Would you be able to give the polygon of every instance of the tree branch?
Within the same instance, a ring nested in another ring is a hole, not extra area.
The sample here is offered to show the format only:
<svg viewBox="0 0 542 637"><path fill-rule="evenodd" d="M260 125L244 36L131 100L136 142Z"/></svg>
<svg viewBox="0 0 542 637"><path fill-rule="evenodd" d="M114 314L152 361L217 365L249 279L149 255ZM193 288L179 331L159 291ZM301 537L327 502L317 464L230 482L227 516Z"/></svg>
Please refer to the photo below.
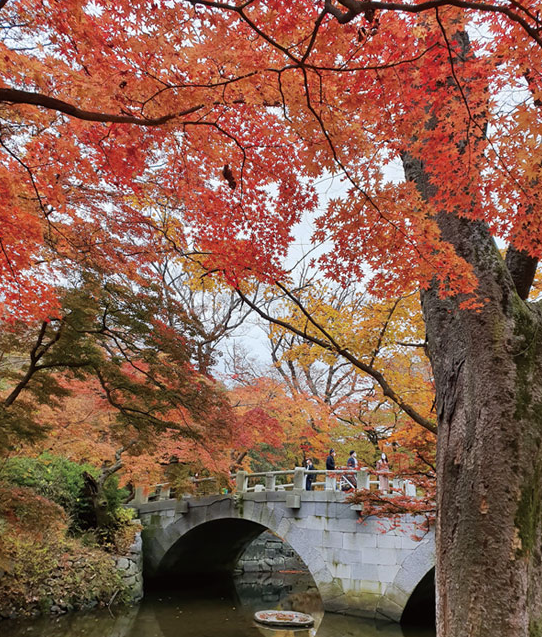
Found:
<svg viewBox="0 0 542 637"><path fill-rule="evenodd" d="M326 340L312 335L306 331L300 330L286 321L273 317L258 306L238 289L236 290L241 299L260 316L269 322L278 325L308 341L328 351L336 352L356 367L373 378L381 388L384 395L401 408L412 420L432 433L437 435L437 428L435 424L421 415L410 405L403 400L391 387L381 372L361 361L346 348L342 347L308 312L301 303L282 286L276 283L285 293L300 309L307 318L308 322L312 325L323 335Z"/></svg>
<svg viewBox="0 0 542 637"><path fill-rule="evenodd" d="M0 102L5 102L40 106L44 108L61 112L71 117L87 121L113 123L122 123L133 124L141 126L159 126L173 119L193 113L203 108L203 104L198 105L177 113L170 114L157 118L142 118L126 115L119 115L83 110L67 102L43 94L8 88L0 88Z"/></svg>
<svg viewBox="0 0 542 637"><path fill-rule="evenodd" d="M345 24L351 21L361 14L371 11L392 11L412 13L420 13L440 7L450 6L490 13L498 13L519 24L525 31L538 45L542 47L542 38L539 33L540 23L539 17L534 15L517 3L510 3L520 9L524 14L534 22L534 26L508 6L465 0L430 0L416 4L410 4L406 3L351 0L337 0L347 11L343 12L333 4L332 0L325 0L325 10L341 24Z"/></svg>
<svg viewBox="0 0 542 637"><path fill-rule="evenodd" d="M30 352L30 360L28 369L17 385L5 400L4 404L7 408L14 402L22 391L30 381L36 372L49 366L43 365L38 365L39 361L47 352L60 338L62 331L62 324L52 339L47 343L43 344L43 342L49 323L43 320L34 346Z"/></svg>
<svg viewBox="0 0 542 637"><path fill-rule="evenodd" d="M510 273L518 294L523 301L528 298L531 287L533 283L538 263L538 259L530 256L526 253L517 249L513 246L509 246L505 259L505 263Z"/></svg>

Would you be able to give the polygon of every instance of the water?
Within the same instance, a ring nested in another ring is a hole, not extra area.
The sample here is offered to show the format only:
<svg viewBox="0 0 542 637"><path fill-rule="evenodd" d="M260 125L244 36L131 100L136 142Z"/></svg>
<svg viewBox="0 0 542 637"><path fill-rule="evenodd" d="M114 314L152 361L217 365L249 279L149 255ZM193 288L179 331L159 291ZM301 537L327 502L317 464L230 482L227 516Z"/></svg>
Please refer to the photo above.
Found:
<svg viewBox="0 0 542 637"><path fill-rule="evenodd" d="M384 624L323 612L320 600L309 578L303 574L276 574L272 577L236 579L234 587L209 581L205 588L150 593L139 606L70 614L59 617L19 621L13 620L2 622L2 637L295 637L434 637L434 631L426 629L403 629L395 624ZM309 630L273 630L257 625L252 618L255 610L278 608L309 612L316 619L315 627Z"/></svg>

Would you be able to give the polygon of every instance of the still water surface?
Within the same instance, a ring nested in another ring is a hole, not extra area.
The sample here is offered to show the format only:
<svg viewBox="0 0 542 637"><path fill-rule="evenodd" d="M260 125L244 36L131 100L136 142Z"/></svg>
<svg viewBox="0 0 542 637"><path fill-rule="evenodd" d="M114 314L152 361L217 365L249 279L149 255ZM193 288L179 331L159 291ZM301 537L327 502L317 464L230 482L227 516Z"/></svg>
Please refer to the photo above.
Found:
<svg viewBox="0 0 542 637"><path fill-rule="evenodd" d="M216 586L211 582L202 590L184 590L150 593L140 605L136 607L68 614L60 617L20 621L10 620L2 623L2 637L373 637L434 637L434 631L428 629L402 628L394 624L381 624L324 612L319 598L310 581L300 574L283 574L282 576L264 580L242 578L235 580L234 585ZM255 611L272 608L291 609L312 614L317 622L311 630L273 630L257 625L252 618Z"/></svg>

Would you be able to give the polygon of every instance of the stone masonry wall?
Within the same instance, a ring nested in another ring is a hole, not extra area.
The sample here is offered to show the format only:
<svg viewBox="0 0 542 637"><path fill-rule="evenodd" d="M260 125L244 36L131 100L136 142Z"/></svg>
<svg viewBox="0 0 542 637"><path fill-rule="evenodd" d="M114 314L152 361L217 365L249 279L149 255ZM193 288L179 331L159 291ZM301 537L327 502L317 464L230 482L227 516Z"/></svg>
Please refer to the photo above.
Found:
<svg viewBox="0 0 542 637"><path fill-rule="evenodd" d="M298 571L308 571L307 567L291 546L270 531L266 531L253 541L247 548L241 557L236 567L236 572L252 573L259 572Z"/></svg>
<svg viewBox="0 0 542 637"><path fill-rule="evenodd" d="M190 532L192 554L227 560L227 547L216 544L210 547L205 533L198 539L197 529L213 521L217 530L222 519L227 524L233 519L247 522L246 526L239 524L236 532L254 538L254 524L269 529L287 542L308 567L320 594L326 610L371 618L399 620L410 596L418 584L434 565L434 530L428 531L418 542L412 537L418 533L417 521L405 515L400 522L370 517L360 522L359 505L352 505L340 491L301 491L290 493L277 491L243 493L241 497L225 495L196 498L186 501L153 502L139 506L145 544L145 567L150 577L158 577L162 570L167 571L175 554L170 550Z"/></svg>
<svg viewBox="0 0 542 637"><path fill-rule="evenodd" d="M127 553L122 556L117 556L116 561L116 567L129 594L130 600L135 603L141 600L143 596L143 560L141 532L138 532L133 543L129 548Z"/></svg>

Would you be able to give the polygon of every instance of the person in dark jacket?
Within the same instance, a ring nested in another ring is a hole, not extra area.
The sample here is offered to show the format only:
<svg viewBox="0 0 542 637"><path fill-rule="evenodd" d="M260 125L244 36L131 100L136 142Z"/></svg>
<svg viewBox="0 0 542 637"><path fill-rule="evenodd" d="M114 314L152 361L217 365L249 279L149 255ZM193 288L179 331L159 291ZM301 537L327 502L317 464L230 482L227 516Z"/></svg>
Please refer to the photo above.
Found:
<svg viewBox="0 0 542 637"><path fill-rule="evenodd" d="M326 459L326 470L335 470L335 450L331 447L329 454Z"/></svg>
<svg viewBox="0 0 542 637"><path fill-rule="evenodd" d="M312 484L314 480L315 476L315 474L308 473L307 475L306 473L306 490L310 491L311 489L312 491ZM305 469L308 471L314 471L315 469L314 465L311 458L307 458L306 461L305 465Z"/></svg>
<svg viewBox="0 0 542 637"><path fill-rule="evenodd" d="M347 467L350 469L356 469L358 468L358 464L357 455L355 450L351 450L353 451L350 451L349 457L347 461Z"/></svg>

